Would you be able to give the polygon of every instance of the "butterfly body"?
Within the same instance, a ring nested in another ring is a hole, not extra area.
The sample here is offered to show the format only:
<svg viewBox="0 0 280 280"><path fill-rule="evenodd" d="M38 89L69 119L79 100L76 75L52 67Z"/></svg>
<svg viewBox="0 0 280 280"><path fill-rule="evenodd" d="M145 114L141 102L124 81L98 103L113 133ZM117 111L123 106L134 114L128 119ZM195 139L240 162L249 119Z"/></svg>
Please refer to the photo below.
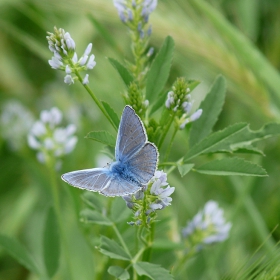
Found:
<svg viewBox="0 0 280 280"><path fill-rule="evenodd" d="M91 191L95 191L107 196L123 196L134 193L142 188L153 177L157 167L158 153L156 146L152 143L148 142L144 126L140 119L135 112L130 106L126 106L123 112L119 128L116 145L115 154L116 161L110 164L109 168L97 168L74 171L62 175L62 179L71 185L82 189L86 189Z"/></svg>

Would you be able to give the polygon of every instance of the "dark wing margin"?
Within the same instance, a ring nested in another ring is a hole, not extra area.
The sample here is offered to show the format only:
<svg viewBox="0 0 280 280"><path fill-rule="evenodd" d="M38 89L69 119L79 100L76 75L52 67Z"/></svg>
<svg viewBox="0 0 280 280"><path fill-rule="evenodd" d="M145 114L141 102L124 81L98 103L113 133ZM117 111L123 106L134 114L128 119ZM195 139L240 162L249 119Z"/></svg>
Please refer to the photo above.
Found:
<svg viewBox="0 0 280 280"><path fill-rule="evenodd" d="M133 108L127 105L124 109L123 112L120 123L117 139L115 151L115 156L117 161L127 160L135 153L141 149L145 144L147 140L145 129L142 122L138 116L135 112Z"/></svg>

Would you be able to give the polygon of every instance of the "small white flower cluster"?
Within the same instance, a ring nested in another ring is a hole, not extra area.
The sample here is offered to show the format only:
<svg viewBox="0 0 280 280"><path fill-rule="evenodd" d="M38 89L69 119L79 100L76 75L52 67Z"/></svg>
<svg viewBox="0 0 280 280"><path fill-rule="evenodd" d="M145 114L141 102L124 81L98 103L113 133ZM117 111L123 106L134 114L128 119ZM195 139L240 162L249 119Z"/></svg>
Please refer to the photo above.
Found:
<svg viewBox="0 0 280 280"><path fill-rule="evenodd" d="M231 223L226 223L226 222L223 216L223 210L217 206L219 205L214 201L208 201L205 205L203 210L196 214L193 219L189 222L185 228L183 228L182 233L183 237L187 238L194 247L198 250L202 249L204 244L210 244L225 241L228 237L231 226Z"/></svg>
<svg viewBox="0 0 280 280"><path fill-rule="evenodd" d="M123 198L126 202L128 208L132 209L134 212L135 222L130 222L129 225L141 225L144 220L148 225L151 220L156 217L155 210L161 210L170 205L172 200L173 199L169 196L174 192L175 188L174 187L170 187L167 181L167 175L162 171L156 171L154 177L150 181L147 187L131 195L125 196ZM146 199L145 203L143 203L143 199Z"/></svg>
<svg viewBox="0 0 280 280"><path fill-rule="evenodd" d="M77 137L73 135L75 133L76 129L75 125L71 124L64 128L58 126L62 120L62 114L60 110L54 107L48 111L45 110L41 112L40 116L40 120L36 121L33 125L28 136L28 142L29 146L33 149L38 150L37 158L40 162L45 163L48 161L49 157L59 158L66 154L70 153L74 149L77 142Z"/></svg>
<svg viewBox="0 0 280 280"><path fill-rule="evenodd" d="M134 17L133 12L134 8L136 10L140 10L141 14L141 16L143 19L145 23L147 23L149 19L149 15L154 11L157 5L157 0L146 0L138 1L137 5L135 0L113 0L114 6L117 8L119 16L121 20L121 21L125 23L129 21L133 21Z"/></svg>
<svg viewBox="0 0 280 280"><path fill-rule="evenodd" d="M180 107L180 105L184 113L183 114L179 121L179 127L180 129L184 129L186 125L187 124L196 120L199 119L202 114L203 110L199 109L192 114L190 115L193 106L193 102L191 98L191 95L189 94L190 90L188 87L186 90L186 94L183 98L183 100L179 99L181 98L176 98L174 91L169 91L167 95L167 99L165 103L165 105L167 109L172 109L175 113Z"/></svg>
<svg viewBox="0 0 280 280"><path fill-rule="evenodd" d="M19 102L15 100L12 100L5 103L2 107L2 112L0 118L0 129L2 138L6 140L8 145L12 151L18 151L22 148L25 143L26 136L31 127L34 122L34 118L31 112L24 106Z"/></svg>
<svg viewBox="0 0 280 280"><path fill-rule="evenodd" d="M66 75L64 79L64 82L69 85L74 83L74 81L77 77L75 76L77 72L93 69L96 64L95 60L95 56L92 54L90 55L92 48L92 42L88 45L84 53L79 60L77 54L75 51L75 43L70 34L63 29L54 27L54 33L48 32L49 36L46 37L48 41L50 51L53 52L53 57L49 62L50 66L54 69L59 69L65 71ZM83 84L89 84L89 76L90 75L86 74L83 80Z"/></svg>

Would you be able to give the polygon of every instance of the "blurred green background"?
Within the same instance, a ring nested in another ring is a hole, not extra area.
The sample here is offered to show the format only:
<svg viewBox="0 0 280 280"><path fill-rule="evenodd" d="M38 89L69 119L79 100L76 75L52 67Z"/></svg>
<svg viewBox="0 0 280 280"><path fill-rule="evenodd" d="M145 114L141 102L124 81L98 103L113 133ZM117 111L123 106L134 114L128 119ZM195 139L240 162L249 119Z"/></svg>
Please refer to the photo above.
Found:
<svg viewBox="0 0 280 280"><path fill-rule="evenodd" d="M91 130L108 130L115 135L113 130L79 83L69 86L63 83L63 73L51 69L48 62L52 55L48 48L45 31L53 31L54 26L63 28L70 33L76 44L78 54L82 54L88 43L92 42L97 64L90 74L90 86L99 98L108 102L120 116L124 105L121 95L125 89L117 73L106 59L112 57L122 62L131 58L130 43L126 28L121 22L111 0L53 0L43 1L1 0L0 5L0 99L2 116L7 104L21 103L36 120L41 110L56 106L63 112L65 123L77 124L78 143L73 153L65 157L59 175L68 171L97 166L102 158L103 145L83 138ZM202 81L193 94L197 106L204 97L216 75L220 73L227 77L228 89L224 109L215 128L220 129L236 122L249 122L252 129L257 129L271 121L279 121L280 113L280 1L273 0L213 0L209 1L181 0L159 0L158 6L149 19L153 29L151 44L157 50L167 35L171 35L175 41L175 54L169 80L169 88L178 76ZM279 163L280 151L279 136L258 144L265 150L266 157L255 156L249 158L267 169L269 177L261 178L228 178L190 173L182 179L176 171L169 178L170 184L176 187L172 204L161 217L173 215L177 217L168 222L170 238L175 241L179 238L177 233L209 199L216 200L225 210L225 215L233 224L229 240L205 251L189 263L187 270L188 279L221 279L227 276L231 279L236 279L237 272L242 266L249 267L257 257L272 252L280 238L280 228L275 228L280 222L280 208ZM27 147L26 136L16 124L19 120L8 123L1 121L0 154L0 232L18 239L31 253L42 268L42 239L46 214L51 202L51 197L48 174L44 166L36 161L35 152ZM87 230L78 220L78 213L82 207L81 192L60 181L63 215L68 228L70 251L75 279L93 279L95 258L98 254L92 256L91 249L81 236ZM0 279L38 279L0 248ZM177 158L185 153L186 145L182 134L174 145L174 154ZM106 37L102 28L112 35L113 42ZM54 279L65 279L61 270ZM101 233L95 232L96 238ZM268 239L271 232L272 238Z"/></svg>

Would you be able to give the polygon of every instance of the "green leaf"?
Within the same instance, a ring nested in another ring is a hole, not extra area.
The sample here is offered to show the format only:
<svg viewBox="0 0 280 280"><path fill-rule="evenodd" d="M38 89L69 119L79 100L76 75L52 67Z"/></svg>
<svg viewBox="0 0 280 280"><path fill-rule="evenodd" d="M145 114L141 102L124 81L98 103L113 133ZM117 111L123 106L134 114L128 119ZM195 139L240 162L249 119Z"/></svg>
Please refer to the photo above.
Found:
<svg viewBox="0 0 280 280"><path fill-rule="evenodd" d="M180 174L181 176L182 177L183 177L193 168L194 164L185 164L183 165L179 165L177 166Z"/></svg>
<svg viewBox="0 0 280 280"><path fill-rule="evenodd" d="M125 201L121 198L115 198L112 203L110 214L110 218L114 223L118 223L124 220L128 219L129 215L130 217L132 213L127 207Z"/></svg>
<svg viewBox="0 0 280 280"><path fill-rule="evenodd" d="M101 101L103 105L104 108L110 117L113 122L115 126L115 128L118 128L120 121L119 117L118 116L111 106L106 102L105 101Z"/></svg>
<svg viewBox="0 0 280 280"><path fill-rule="evenodd" d="M60 238L59 234L58 225L55 213L53 208L50 208L47 215L44 231L43 240L43 251L44 261L47 273L50 278L52 278L56 272L59 266L60 246Z"/></svg>
<svg viewBox="0 0 280 280"><path fill-rule="evenodd" d="M117 243L115 241L108 238L104 236L101 236L101 244L99 250L99 251L105 255L110 256L108 257L115 259L128 260L132 259L130 257L122 247Z"/></svg>
<svg viewBox="0 0 280 280"><path fill-rule="evenodd" d="M86 223L91 223L96 224L105 225L109 226L113 224L112 223L108 218L104 216L100 213L97 211L89 209L85 209L80 212L81 219L82 221Z"/></svg>
<svg viewBox="0 0 280 280"><path fill-rule="evenodd" d="M96 193L92 192L84 192L81 197L82 197L83 201L89 206L93 208L99 212L102 212L103 206L99 198L101 196L97 196Z"/></svg>
<svg viewBox="0 0 280 280"><path fill-rule="evenodd" d="M238 147L240 148L234 150L234 153L240 153L255 154L265 156L265 155L262 151L257 148L250 145L242 147Z"/></svg>
<svg viewBox="0 0 280 280"><path fill-rule="evenodd" d="M269 123L265 125L259 130L255 131L250 130L249 126L247 126L245 130L234 135L229 139L230 149L235 150L241 147L242 148L246 146L250 146L252 143L265 139L275 136L280 134L280 124L278 123Z"/></svg>
<svg viewBox="0 0 280 280"><path fill-rule="evenodd" d="M227 176L231 175L244 176L259 176L261 177L268 176L266 171L260 166L240 158L224 158L226 159L216 160L212 161L205 164L196 169L196 171L200 173L212 175Z"/></svg>
<svg viewBox="0 0 280 280"><path fill-rule="evenodd" d="M209 136L191 148L187 153L184 158L184 162L185 162L201 154L203 154L218 151L227 151L229 147L229 143L228 139L233 135L234 135L239 132L243 133L246 129L247 125L246 123L238 123L228 127L223 130L213 133Z"/></svg>
<svg viewBox="0 0 280 280"><path fill-rule="evenodd" d="M129 275L128 271L118 266L110 266L108 270L109 274L110 274L118 279L123 280L125 280L130 279L130 275Z"/></svg>
<svg viewBox="0 0 280 280"><path fill-rule="evenodd" d="M109 132L105 131L92 131L87 134L85 138L93 140L104 144L113 147L115 147L116 140L114 136L112 136Z"/></svg>
<svg viewBox="0 0 280 280"><path fill-rule="evenodd" d="M39 271L37 266L34 260L30 255L29 253L17 240L7 236L0 234L0 246L1 246L13 257L21 264L27 269L33 272L38 275L39 275Z"/></svg>
<svg viewBox="0 0 280 280"><path fill-rule="evenodd" d="M208 135L211 133L212 129L216 122L224 104L226 88L226 82L223 76L219 75L215 80L209 92L204 100L199 107L203 110L203 112L200 118L194 122L193 121L190 131L189 147L193 147L197 143L198 143Z"/></svg>
<svg viewBox="0 0 280 280"><path fill-rule="evenodd" d="M150 102L150 104L157 99L158 94L162 91L167 81L169 74L171 66L173 56L174 46L174 40L169 35L165 40L162 46L154 60L148 73L147 74L146 97Z"/></svg>
<svg viewBox="0 0 280 280"><path fill-rule="evenodd" d="M133 83L133 77L125 67L120 63L116 60L112 58L108 58L109 61L112 65L118 72L120 76L127 87L129 86L132 81Z"/></svg>
<svg viewBox="0 0 280 280"><path fill-rule="evenodd" d="M262 152L255 148L251 146L252 143L275 136L280 134L280 124L276 123L270 123L263 126L260 130L254 131L250 130L248 124L244 123L238 123L228 127L223 130L213 133L209 136L191 148L188 152L184 158L184 162L193 158L201 154L211 153L218 152L248 152L262 154Z"/></svg>
<svg viewBox="0 0 280 280"><path fill-rule="evenodd" d="M174 279L172 275L171 275L169 271L163 268L159 265L146 262L138 262L134 264L134 267L137 272L137 274L141 276L144 275L154 280L162 280L162 279L166 280L170 280Z"/></svg>

